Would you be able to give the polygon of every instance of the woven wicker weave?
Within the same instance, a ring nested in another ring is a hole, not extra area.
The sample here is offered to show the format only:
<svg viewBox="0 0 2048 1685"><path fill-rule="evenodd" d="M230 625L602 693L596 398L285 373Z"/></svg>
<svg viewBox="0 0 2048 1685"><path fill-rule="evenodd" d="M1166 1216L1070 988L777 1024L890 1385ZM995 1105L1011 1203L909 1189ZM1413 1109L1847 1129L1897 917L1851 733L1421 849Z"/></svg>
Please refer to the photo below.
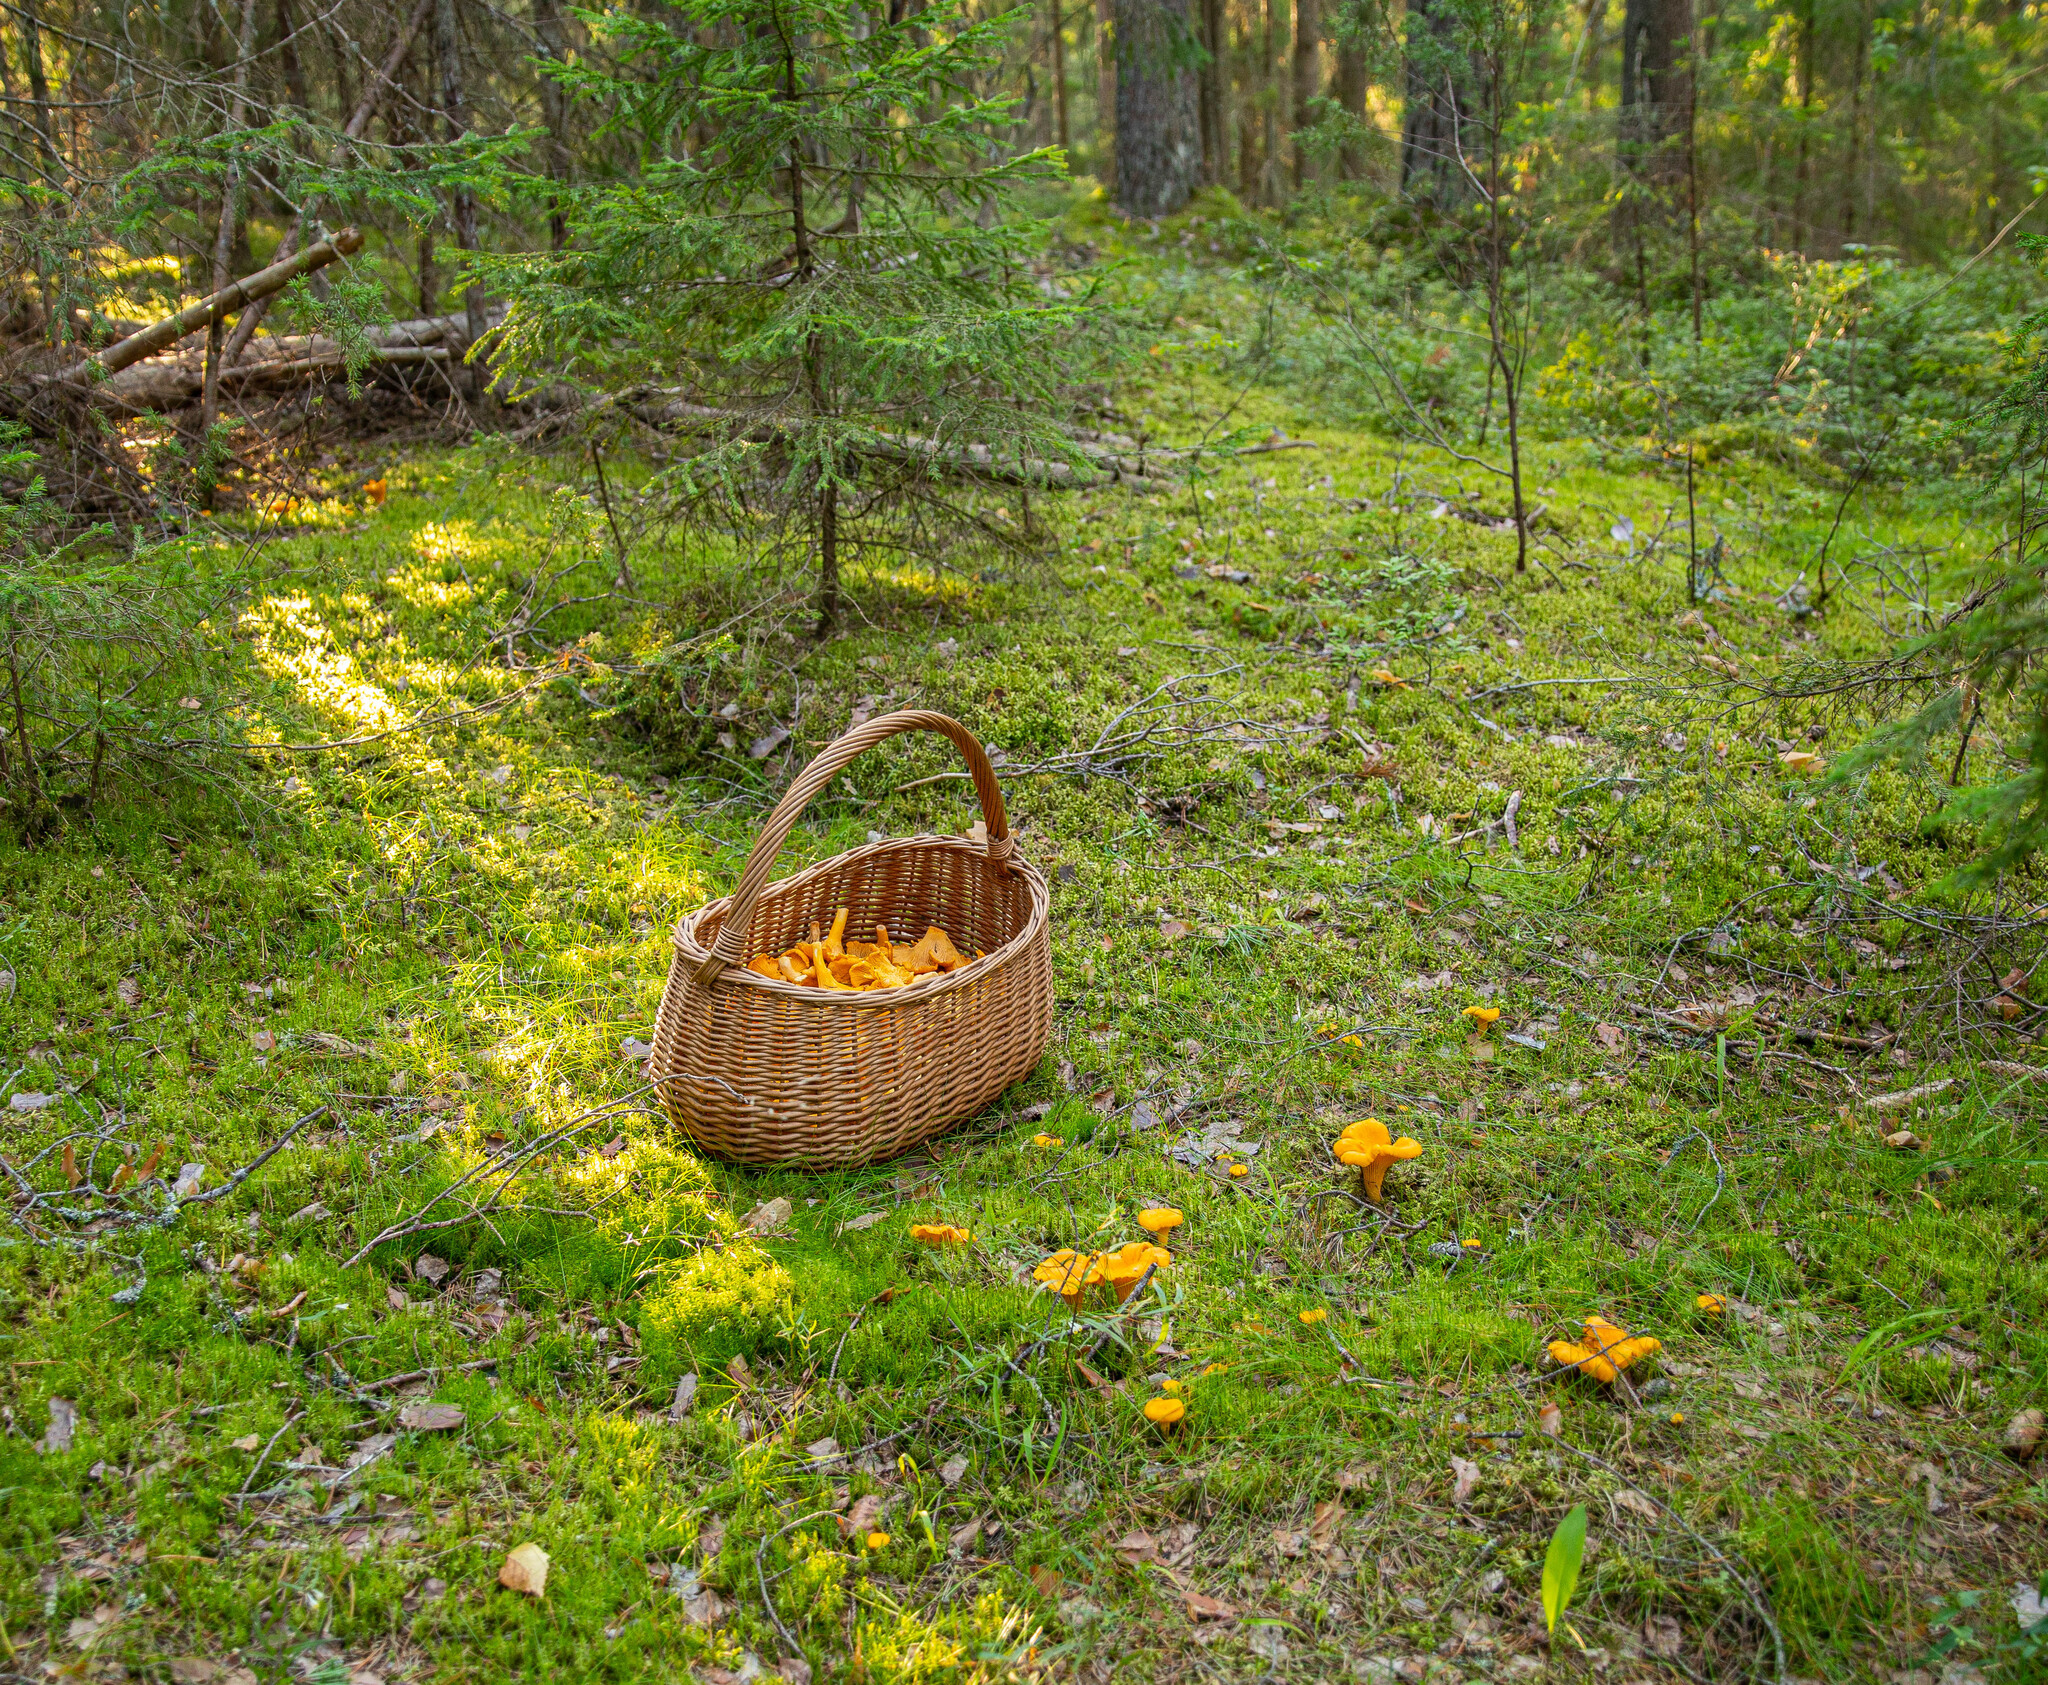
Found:
<svg viewBox="0 0 2048 1685"><path fill-rule="evenodd" d="M653 1065L669 1115L704 1151L740 1162L856 1165L896 1156L968 1116L1036 1067L1049 1037L1052 1001L1047 888L1043 875L1015 854L994 769L972 732L943 714L908 709L872 720L835 741L803 771L768 818L734 894L682 919L655 1028ZM889 737L911 730L931 730L952 739L967 762L984 815L987 841L928 835L875 843L817 864L772 887L766 881L799 813L859 754ZM848 935L868 939L877 923L913 942L930 924L944 927L960 950L981 956L954 971L894 989L844 994L765 978L745 966L751 954L780 952L829 922L839 906L850 908Z"/></svg>

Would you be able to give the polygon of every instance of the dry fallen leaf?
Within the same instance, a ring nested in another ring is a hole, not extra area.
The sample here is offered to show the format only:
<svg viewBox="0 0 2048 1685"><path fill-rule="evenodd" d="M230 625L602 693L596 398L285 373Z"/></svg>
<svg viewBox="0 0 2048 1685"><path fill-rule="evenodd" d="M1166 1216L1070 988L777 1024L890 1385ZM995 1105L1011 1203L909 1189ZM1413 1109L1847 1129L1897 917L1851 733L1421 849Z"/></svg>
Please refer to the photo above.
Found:
<svg viewBox="0 0 2048 1685"><path fill-rule="evenodd" d="M75 1405L63 1398L54 1397L49 1400L49 1420L39 1447L45 1454L68 1452L72 1447L79 1416Z"/></svg>
<svg viewBox="0 0 2048 1685"><path fill-rule="evenodd" d="M498 1574L499 1583L509 1590L538 1598L543 1596L550 1563L547 1553L535 1543L528 1542L515 1547L507 1554Z"/></svg>
<svg viewBox="0 0 2048 1685"><path fill-rule="evenodd" d="M404 1406L399 1412L397 1420L400 1427L415 1432L441 1432L461 1427L466 1419L465 1412L459 1407L442 1403L415 1403Z"/></svg>
<svg viewBox="0 0 2048 1685"><path fill-rule="evenodd" d="M864 1535L875 1528L883 1513L884 1501L880 1495L866 1494L856 1500L847 1514L838 1518L842 1536L850 1538Z"/></svg>
<svg viewBox="0 0 2048 1685"><path fill-rule="evenodd" d="M2011 1418L2001 1436L2001 1448L2008 1456L2023 1462L2032 1457L2041 1443L2048 1426L2048 1413L2036 1407L2020 1411Z"/></svg>
<svg viewBox="0 0 2048 1685"><path fill-rule="evenodd" d="M1661 1517L1660 1509L1645 1494L1633 1488L1624 1488L1615 1494L1613 1501L1617 1507L1648 1521L1658 1521Z"/></svg>
<svg viewBox="0 0 2048 1685"><path fill-rule="evenodd" d="M98 1643L122 1619L122 1612L118 1605L108 1603L99 1605L89 1615L71 1619L66 1628L66 1638L75 1648L86 1650Z"/></svg>
<svg viewBox="0 0 2048 1685"><path fill-rule="evenodd" d="M1029 1576L1037 1590L1045 1597L1052 1598L1057 1596L1063 1584L1063 1576L1042 1563L1031 1568Z"/></svg>
<svg viewBox="0 0 2048 1685"><path fill-rule="evenodd" d="M759 1205L743 1219L745 1226L757 1234L765 1234L781 1227L789 1221L793 1212L792 1203L786 1198L778 1196Z"/></svg>
<svg viewBox="0 0 2048 1685"><path fill-rule="evenodd" d="M939 1467L939 1474L944 1484L949 1488L957 1487L970 1466L968 1458L963 1454L957 1454Z"/></svg>
<svg viewBox="0 0 2048 1685"><path fill-rule="evenodd" d="M1115 1548L1121 1559L1129 1565L1136 1566L1159 1559L1158 1543L1150 1534L1140 1531L1133 1531L1116 1542Z"/></svg>
<svg viewBox="0 0 2048 1685"><path fill-rule="evenodd" d="M978 1541L983 1522L981 1518L976 1518L952 1530L949 1536L949 1543L954 1549L964 1553L971 1549Z"/></svg>
<svg viewBox="0 0 2048 1685"><path fill-rule="evenodd" d="M1594 1028L1595 1037L1606 1051L1615 1052L1621 1049L1623 1041L1623 1032L1620 1026L1606 1023L1597 1023Z"/></svg>
<svg viewBox="0 0 2048 1685"><path fill-rule="evenodd" d="M1198 1592L1187 1592L1183 1598L1184 1606L1191 1617L1197 1619L1232 1620L1238 1617L1234 1607L1220 1600Z"/></svg>
<svg viewBox="0 0 2048 1685"><path fill-rule="evenodd" d="M242 1452L253 1452L260 1448L263 1442L261 1434L251 1433L230 1442L230 1448Z"/></svg>
<svg viewBox="0 0 2048 1685"><path fill-rule="evenodd" d="M1455 1478L1453 1502L1463 1507L1468 1502L1479 1481L1481 1472L1478 1464L1465 1458L1453 1456L1450 1460L1450 1466Z"/></svg>
<svg viewBox="0 0 2048 1685"><path fill-rule="evenodd" d="M1182 921L1174 920L1162 923L1159 928L1159 935L1170 944L1192 934L1192 927Z"/></svg>
<svg viewBox="0 0 2048 1685"><path fill-rule="evenodd" d="M1546 1401L1538 1411L1537 1424L1540 1432L1551 1437L1561 1437L1562 1427L1562 1410L1555 1401Z"/></svg>

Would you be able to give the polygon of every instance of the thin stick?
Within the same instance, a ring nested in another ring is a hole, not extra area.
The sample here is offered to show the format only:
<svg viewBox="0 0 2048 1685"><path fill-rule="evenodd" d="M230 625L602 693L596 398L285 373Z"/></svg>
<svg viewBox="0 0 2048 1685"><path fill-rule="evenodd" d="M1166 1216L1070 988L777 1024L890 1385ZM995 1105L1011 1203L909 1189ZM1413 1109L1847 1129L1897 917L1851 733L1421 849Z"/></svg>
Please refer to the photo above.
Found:
<svg viewBox="0 0 2048 1685"><path fill-rule="evenodd" d="M296 1121L279 1139L216 1188L192 1194L179 1203L183 1205L206 1203L223 1197L239 1188L251 1175L290 1142L306 1125L324 1115L331 1109L325 1103Z"/></svg>

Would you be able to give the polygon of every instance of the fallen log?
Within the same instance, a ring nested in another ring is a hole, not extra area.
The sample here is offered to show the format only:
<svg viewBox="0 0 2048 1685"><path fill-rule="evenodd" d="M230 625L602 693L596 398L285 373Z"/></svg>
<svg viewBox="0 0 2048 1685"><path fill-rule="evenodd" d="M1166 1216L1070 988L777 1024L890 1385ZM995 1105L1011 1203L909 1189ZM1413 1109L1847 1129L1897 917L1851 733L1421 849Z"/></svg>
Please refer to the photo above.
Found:
<svg viewBox="0 0 2048 1685"><path fill-rule="evenodd" d="M364 242L359 231L349 227L284 260L244 278L60 372L36 379L38 389L79 385L117 373L262 298L278 293L297 279L359 250Z"/></svg>
<svg viewBox="0 0 2048 1685"><path fill-rule="evenodd" d="M204 385L204 368L197 360L182 358L172 361L153 361L132 367L94 386L89 399L98 408L129 415L179 408L200 398ZM296 336L269 342L286 350L221 369L218 377L221 390L240 392L281 389L318 379L335 378L346 370L348 359L344 346L323 336ZM371 365L446 363L452 354L445 345L373 347L368 358Z"/></svg>
<svg viewBox="0 0 2048 1685"><path fill-rule="evenodd" d="M914 434L875 434L851 447L859 455L993 484L1037 489L1082 490L1119 486L1150 493L1177 489L1176 482L1148 475L1121 456L1082 444L1076 447L1095 471L1089 474L1068 462L1035 459L999 460L987 445L975 443L956 445ZM628 395L624 407L649 426L668 427L693 424L732 425L764 437L786 430L787 422L773 414L751 415L696 403L684 397L643 389L636 397Z"/></svg>

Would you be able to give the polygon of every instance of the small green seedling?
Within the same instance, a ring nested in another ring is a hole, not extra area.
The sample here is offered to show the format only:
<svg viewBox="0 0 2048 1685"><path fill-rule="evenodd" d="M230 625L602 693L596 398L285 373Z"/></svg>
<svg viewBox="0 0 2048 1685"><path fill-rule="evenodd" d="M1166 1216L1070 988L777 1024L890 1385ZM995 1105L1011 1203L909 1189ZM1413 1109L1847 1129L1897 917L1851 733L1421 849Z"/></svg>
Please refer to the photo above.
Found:
<svg viewBox="0 0 2048 1685"><path fill-rule="evenodd" d="M1587 1512L1584 1504L1575 1506L1558 1524L1547 1551L1542 1578L1542 1599L1548 1630L1553 1633L1575 1589L1583 1556L1587 1527Z"/></svg>

